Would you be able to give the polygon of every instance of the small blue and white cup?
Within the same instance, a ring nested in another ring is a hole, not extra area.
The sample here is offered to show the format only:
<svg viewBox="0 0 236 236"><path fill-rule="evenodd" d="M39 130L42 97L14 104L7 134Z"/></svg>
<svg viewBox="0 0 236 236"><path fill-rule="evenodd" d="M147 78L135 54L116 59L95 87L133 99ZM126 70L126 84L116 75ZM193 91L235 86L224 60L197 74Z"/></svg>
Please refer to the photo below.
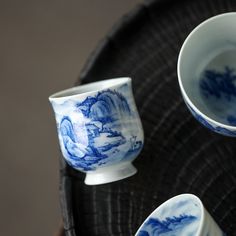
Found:
<svg viewBox="0 0 236 236"><path fill-rule="evenodd" d="M192 31L186 39L181 49L178 60L178 79L181 91L185 102L195 118L205 126L210 129L221 134L229 136L236 136L236 13L232 12L215 16L203 22Z"/></svg>
<svg viewBox="0 0 236 236"><path fill-rule="evenodd" d="M165 202L150 214L138 230L135 236L200 236L223 236L225 235L214 220L207 211L204 207L200 199L196 196L192 194L182 194L172 198Z"/></svg>
<svg viewBox="0 0 236 236"><path fill-rule="evenodd" d="M136 173L136 168L132 165L132 161L138 156L143 146L144 138L142 126L136 107L132 91L131 78L117 78L83 85L62 91L51 95L49 99L54 110L56 119L59 141L62 153L65 159L73 168L86 173L85 184L92 185L108 183L129 177Z"/></svg>

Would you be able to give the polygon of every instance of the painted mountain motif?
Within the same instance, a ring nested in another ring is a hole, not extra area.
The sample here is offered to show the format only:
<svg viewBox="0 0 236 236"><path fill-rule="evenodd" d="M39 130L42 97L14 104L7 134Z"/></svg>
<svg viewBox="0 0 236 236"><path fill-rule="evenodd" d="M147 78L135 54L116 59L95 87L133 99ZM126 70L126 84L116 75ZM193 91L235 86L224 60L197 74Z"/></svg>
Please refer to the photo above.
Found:
<svg viewBox="0 0 236 236"><path fill-rule="evenodd" d="M219 71L211 69L208 69L203 72L201 77L199 87L200 85L200 91L203 99L209 111L218 121L228 125L236 126L236 110L235 106L236 98L236 74L234 69L227 66L225 66L223 70Z"/></svg>
<svg viewBox="0 0 236 236"><path fill-rule="evenodd" d="M194 227L192 231L191 228L191 224L198 219L197 218L197 217L190 215L179 215L178 217L172 216L174 217L168 217L164 220L161 220L157 218L149 218L144 225L138 235L139 236L178 236L182 235L195 236L195 229Z"/></svg>
<svg viewBox="0 0 236 236"><path fill-rule="evenodd" d="M140 130L136 127L139 122L136 112L132 111L126 98L120 93L114 90L108 90L99 92L94 96L87 97L84 101L74 103L74 113L69 116L64 116L62 117L58 126L59 131L64 148L64 154L67 158L68 162L75 168L79 168L85 171L94 169L98 166L108 162L112 164L113 163L125 159L131 159L140 152L143 144L142 138L140 135Z"/></svg>

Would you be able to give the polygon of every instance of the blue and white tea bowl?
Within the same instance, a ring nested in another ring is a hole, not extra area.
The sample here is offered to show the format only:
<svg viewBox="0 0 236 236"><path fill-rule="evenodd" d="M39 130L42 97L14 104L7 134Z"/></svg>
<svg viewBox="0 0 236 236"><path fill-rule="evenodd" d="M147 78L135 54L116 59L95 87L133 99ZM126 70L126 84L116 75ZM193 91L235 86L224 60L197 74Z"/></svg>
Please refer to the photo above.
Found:
<svg viewBox="0 0 236 236"><path fill-rule="evenodd" d="M194 195L190 194L181 194L170 199L158 207L155 211L151 213L138 230L135 236L223 236L225 235L213 219L206 210L203 205L200 199Z"/></svg>
<svg viewBox="0 0 236 236"><path fill-rule="evenodd" d="M74 168L86 173L85 183L89 185L101 184L111 182L125 178L135 174L137 170L131 163L139 154L143 146L144 137L141 122L138 114L133 96L130 78L117 78L83 85L62 91L52 95L49 98L55 113L59 141L62 153L66 161Z"/></svg>
<svg viewBox="0 0 236 236"><path fill-rule="evenodd" d="M211 18L202 23L192 31L185 41L180 51L178 62L178 79L182 95L186 104L196 119L209 129L221 134L229 136L236 136L236 23L236 13L226 13Z"/></svg>

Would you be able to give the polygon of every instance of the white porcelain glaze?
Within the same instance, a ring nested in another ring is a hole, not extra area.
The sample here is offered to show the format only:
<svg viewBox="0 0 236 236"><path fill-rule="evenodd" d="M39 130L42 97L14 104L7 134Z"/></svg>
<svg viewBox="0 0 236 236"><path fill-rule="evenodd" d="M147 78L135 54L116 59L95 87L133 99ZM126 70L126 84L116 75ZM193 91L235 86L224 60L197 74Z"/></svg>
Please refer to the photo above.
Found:
<svg viewBox="0 0 236 236"><path fill-rule="evenodd" d="M203 22L192 31L185 41L181 49L178 60L178 78L181 91L186 104L196 119L208 128L219 133L230 136L236 136L236 49L236 13L232 12L219 15L211 18Z"/></svg>
<svg viewBox="0 0 236 236"><path fill-rule="evenodd" d="M118 78L116 79L106 80L76 87L59 92L49 97L51 103L54 110L56 119L59 141L62 153L68 163L74 168L87 173L85 183L89 185L107 183L119 180L130 176L136 173L136 169L131 163L139 154L143 146L143 131L141 123L136 107L132 92L131 82L131 78Z"/></svg>
<svg viewBox="0 0 236 236"><path fill-rule="evenodd" d="M165 202L161 205L152 213L148 217L140 227L135 235L136 236L223 236L224 234L216 223L206 210L203 205L200 199L194 195L190 194L182 194L172 198Z"/></svg>

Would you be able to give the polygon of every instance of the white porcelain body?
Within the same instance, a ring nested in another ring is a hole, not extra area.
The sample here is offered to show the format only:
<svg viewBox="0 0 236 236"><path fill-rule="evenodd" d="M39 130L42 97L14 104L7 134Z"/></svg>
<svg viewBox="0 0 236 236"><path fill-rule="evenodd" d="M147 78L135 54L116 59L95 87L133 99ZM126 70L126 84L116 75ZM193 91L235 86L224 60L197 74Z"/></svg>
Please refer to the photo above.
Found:
<svg viewBox="0 0 236 236"><path fill-rule="evenodd" d="M136 236L181 236L185 235L192 236L223 236L224 234L217 224L204 207L200 199L194 195L190 194L181 194L170 199L159 206L156 210L152 212L140 227L135 235Z"/></svg>
<svg viewBox="0 0 236 236"><path fill-rule="evenodd" d="M181 91L185 102L195 118L208 128L219 133L230 136L236 136L236 49L236 13L226 13L211 18L203 22L192 31L185 41L180 51L178 62L178 79Z"/></svg>
<svg viewBox="0 0 236 236"><path fill-rule="evenodd" d="M117 78L83 85L59 92L49 97L51 103L54 110L56 119L59 141L62 153L66 161L74 168L86 173L85 183L90 185L108 183L128 177L136 173L136 169L131 163L139 154L143 146L143 131L140 119L138 114L133 96L131 82L131 78Z"/></svg>

